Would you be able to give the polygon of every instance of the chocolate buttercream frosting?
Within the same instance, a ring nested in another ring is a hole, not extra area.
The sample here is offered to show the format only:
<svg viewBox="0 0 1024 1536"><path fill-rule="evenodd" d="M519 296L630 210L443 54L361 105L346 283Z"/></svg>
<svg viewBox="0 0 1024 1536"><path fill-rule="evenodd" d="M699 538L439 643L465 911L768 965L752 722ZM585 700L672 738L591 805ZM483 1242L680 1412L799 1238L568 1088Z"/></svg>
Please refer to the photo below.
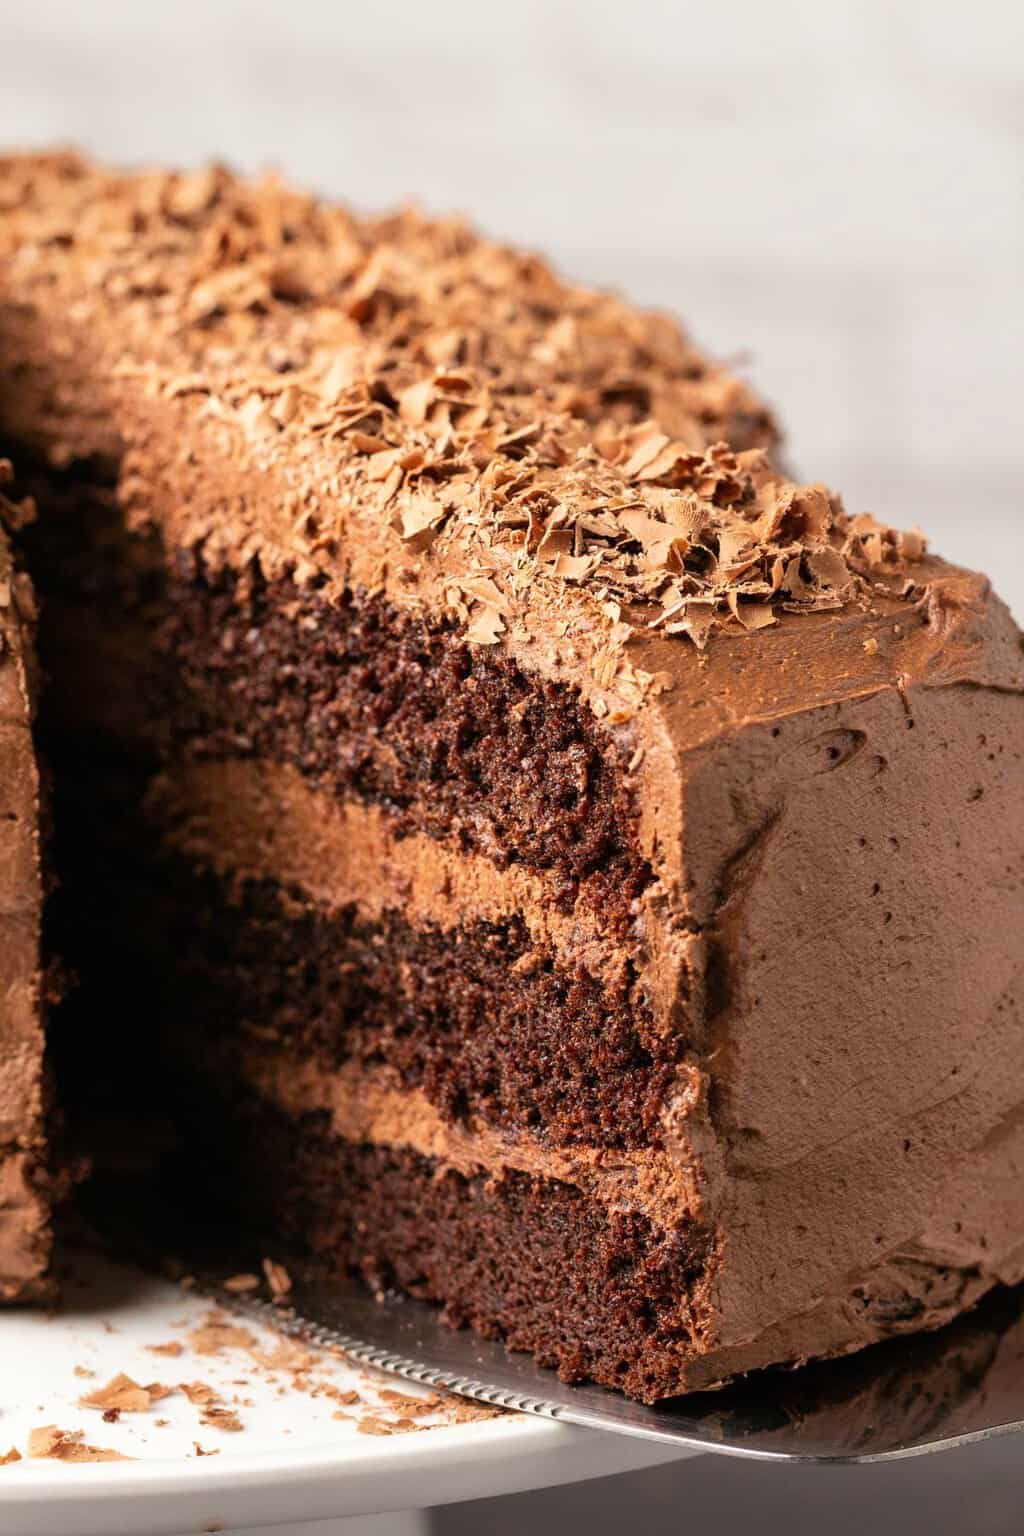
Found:
<svg viewBox="0 0 1024 1536"><path fill-rule="evenodd" d="M0 521L0 1300L22 1299L41 1294L49 1252L44 1105L43 1029L40 1013L40 937L41 883L39 853L39 782L31 733L32 627L36 613L29 579L14 568L4 527ZM17 527L27 510L3 496L3 487L11 477L11 463L0 459L0 516Z"/></svg>
<svg viewBox="0 0 1024 1536"><path fill-rule="evenodd" d="M227 171L114 173L63 154L0 163L0 340L16 371L0 385L0 427L37 467L43 533L48 497L82 530L71 560L38 555L45 633L70 654L52 688L55 733L103 740L137 791L129 842L162 876L118 905L137 926L126 948L194 987L195 1029L188 998L159 1031L170 1065L213 1101L210 1154L264 1156L271 1214L340 1265L389 1274L562 1368L653 1398L944 1322L994 1284L1024 1276L1024 1018L1022 1012L1024 661L1020 634L986 580L929 554L922 536L847 513L833 492L783 475L770 413L667 320L561 282L538 260L412 212L375 220ZM547 1280L577 1272L579 1295L530 1316L515 1278L530 1261ZM117 818L101 810L117 774L97 765L91 826L111 870ZM389 1210L376 1235L365 1226L375 1201ZM170 926L186 965L161 949Z"/></svg>

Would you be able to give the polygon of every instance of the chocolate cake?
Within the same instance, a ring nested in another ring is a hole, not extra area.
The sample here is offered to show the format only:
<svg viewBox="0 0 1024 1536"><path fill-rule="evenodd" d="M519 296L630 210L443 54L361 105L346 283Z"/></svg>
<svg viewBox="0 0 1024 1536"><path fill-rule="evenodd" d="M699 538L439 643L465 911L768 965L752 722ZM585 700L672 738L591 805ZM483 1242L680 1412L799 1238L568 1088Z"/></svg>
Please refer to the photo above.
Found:
<svg viewBox="0 0 1024 1536"><path fill-rule="evenodd" d="M40 512L17 546L40 594L44 688L37 738L52 777L56 887L46 909L47 940L76 978L51 1027L66 1111L91 1133L161 1111L178 1132L163 1172L190 1165L267 1242L443 1303L449 1315L559 1368L651 1401L764 1365L848 1351L895 1331L935 1326L1024 1271L1024 1016L1021 1002L1023 663L1020 634L986 582L777 468L773 421L745 386L699 354L670 321L559 282L539 260L411 212L378 221L228 172L113 174L68 155L12 158L0 166L0 431Z"/></svg>

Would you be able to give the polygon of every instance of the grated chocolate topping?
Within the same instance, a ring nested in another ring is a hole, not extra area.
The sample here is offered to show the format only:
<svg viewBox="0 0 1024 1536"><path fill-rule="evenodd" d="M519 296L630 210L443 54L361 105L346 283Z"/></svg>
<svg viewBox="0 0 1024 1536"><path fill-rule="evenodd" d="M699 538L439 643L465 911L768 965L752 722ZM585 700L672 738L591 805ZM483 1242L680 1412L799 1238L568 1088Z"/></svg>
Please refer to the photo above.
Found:
<svg viewBox="0 0 1024 1536"><path fill-rule="evenodd" d="M479 237L457 218L431 219L412 209L374 219L294 191L274 176L250 182L214 165L192 173L106 171L71 153L0 160L0 296L36 307L56 304L89 338L98 383L120 397L176 405L198 429L226 437L240 474L282 473L290 488L286 533L254 535L251 496L183 515L185 541L214 549L227 541L306 582L317 577L339 589L353 578L354 547L422 592L476 644L524 643L541 613L559 641L586 629L590 674L629 705L672 681L633 666L624 648L645 629L686 638L703 648L714 629L755 630L774 624L780 613L838 608L869 599L879 577L898 576L924 553L923 539L847 513L825 486L794 484L771 461L777 435L771 416L746 385L698 351L674 321L560 280L539 257ZM126 457L123 494L140 521L149 515L151 428ZM132 438L131 407L118 424Z"/></svg>

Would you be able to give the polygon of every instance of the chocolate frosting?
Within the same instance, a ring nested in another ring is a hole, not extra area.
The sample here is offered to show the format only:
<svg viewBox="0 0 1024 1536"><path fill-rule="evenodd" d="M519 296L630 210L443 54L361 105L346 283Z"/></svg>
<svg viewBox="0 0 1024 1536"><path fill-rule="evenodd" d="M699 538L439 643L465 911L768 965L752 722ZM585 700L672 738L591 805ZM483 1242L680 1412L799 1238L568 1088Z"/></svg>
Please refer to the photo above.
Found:
<svg viewBox="0 0 1024 1536"><path fill-rule="evenodd" d="M0 526L0 1301L32 1294L46 1266L49 1247L48 1214L41 1175L45 1151L43 1116L43 1039L39 1004L41 887L38 837L39 785L31 734L30 684L32 595L26 578L14 570L6 537ZM10 466L0 461L0 485ZM0 509L16 510L0 494Z"/></svg>
<svg viewBox="0 0 1024 1536"><path fill-rule="evenodd" d="M551 902L551 879L513 863L503 868L482 855L466 852L419 832L396 836L392 819L377 805L337 801L332 795L315 790L293 765L246 759L191 761L154 779L148 797L148 813L168 841L203 866L227 876L276 881L299 890L325 909L336 911L352 903L371 921L390 909L402 909L412 923L428 922L448 929L468 919L499 924L521 914L538 948L566 953L600 968L610 960L600 913L580 900L568 913Z"/></svg>

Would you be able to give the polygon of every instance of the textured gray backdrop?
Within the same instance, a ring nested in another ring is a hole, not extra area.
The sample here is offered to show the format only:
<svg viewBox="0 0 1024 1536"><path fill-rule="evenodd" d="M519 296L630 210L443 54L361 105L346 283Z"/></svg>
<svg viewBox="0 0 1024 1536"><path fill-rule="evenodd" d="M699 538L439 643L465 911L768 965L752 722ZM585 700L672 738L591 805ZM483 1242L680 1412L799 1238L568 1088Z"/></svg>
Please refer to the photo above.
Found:
<svg viewBox="0 0 1024 1536"><path fill-rule="evenodd" d="M492 233L541 247L572 273L682 312L696 336L722 355L747 355L749 375L779 407L799 472L840 487L850 508L928 527L948 554L984 564L1024 619L1024 538L1021 521L1024 318L1024 8L1011 2L740 0L718 5L636 0L614 7L595 0L438 0L417 4L179 0L158 7L143 0L4 0L0 8L0 142L11 145L73 139L113 158L194 162L213 153L253 170L272 162L304 182L372 207L412 197L433 208L466 210ZM807 1475L707 1461L620 1480L606 1489L533 1496L435 1517L439 1531L592 1530L738 1530L931 1532L1010 1533L1024 1525L1024 1440L897 1468Z"/></svg>

